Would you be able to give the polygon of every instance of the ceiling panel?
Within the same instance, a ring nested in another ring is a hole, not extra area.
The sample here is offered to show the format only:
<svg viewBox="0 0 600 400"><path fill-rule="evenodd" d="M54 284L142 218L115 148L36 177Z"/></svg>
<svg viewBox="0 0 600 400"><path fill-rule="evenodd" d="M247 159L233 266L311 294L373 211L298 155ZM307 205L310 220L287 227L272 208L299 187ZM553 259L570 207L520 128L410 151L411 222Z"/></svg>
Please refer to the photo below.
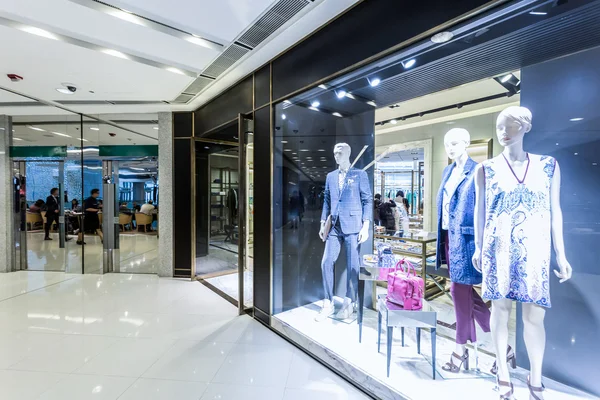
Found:
<svg viewBox="0 0 600 400"><path fill-rule="evenodd" d="M147 58L190 70L200 71L218 54L216 50L200 46L158 31L126 21L67 0L54 0L50 2L43 0L21 0L17 1L0 2L0 16L48 30L48 31L65 35L97 44L129 54Z"/></svg>
<svg viewBox="0 0 600 400"><path fill-rule="evenodd" d="M134 13L183 30L223 43L228 44L264 12L275 0L173 0L169 2L162 0L105 0L102 2L130 11Z"/></svg>
<svg viewBox="0 0 600 400"><path fill-rule="evenodd" d="M35 97L48 100L170 100L178 95L193 79L187 76L126 60L84 48L70 45L66 43L37 36L0 25L0 54L10 54L10 57L3 57L3 61L0 65L0 74L16 73L24 77L23 81L15 83L5 80L4 86ZM75 83L79 88L75 95L62 95L54 89L61 86L62 82Z"/></svg>

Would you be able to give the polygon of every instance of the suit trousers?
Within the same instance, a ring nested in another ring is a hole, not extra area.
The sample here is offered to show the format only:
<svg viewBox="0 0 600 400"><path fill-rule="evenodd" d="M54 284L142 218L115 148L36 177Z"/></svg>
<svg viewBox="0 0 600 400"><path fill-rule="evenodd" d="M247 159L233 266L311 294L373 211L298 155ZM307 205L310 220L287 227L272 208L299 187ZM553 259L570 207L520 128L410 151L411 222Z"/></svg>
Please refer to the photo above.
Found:
<svg viewBox="0 0 600 400"><path fill-rule="evenodd" d="M59 214L57 213L47 213L46 215L45 236L45 237L49 237L50 230L54 221L58 226L59 220Z"/></svg>
<svg viewBox="0 0 600 400"><path fill-rule="evenodd" d="M324 253L321 266L323 282L325 294L324 298L333 301L335 276L334 267L340 253L343 244L346 251L346 266L347 278L346 297L350 298L353 302L356 301L358 280L358 274L360 261L359 254L358 233L348 234L343 234L339 221L332 228L326 241Z"/></svg>
<svg viewBox="0 0 600 400"><path fill-rule="evenodd" d="M456 343L461 345L465 344L469 341L474 344L477 340L475 322L477 322L484 332L490 332L490 320L491 314L485 303L480 296L474 289L472 285L469 285L452 282L450 289L454 305L456 320ZM450 269L450 261L448 244L449 242L448 231L443 230L445 244L446 260Z"/></svg>

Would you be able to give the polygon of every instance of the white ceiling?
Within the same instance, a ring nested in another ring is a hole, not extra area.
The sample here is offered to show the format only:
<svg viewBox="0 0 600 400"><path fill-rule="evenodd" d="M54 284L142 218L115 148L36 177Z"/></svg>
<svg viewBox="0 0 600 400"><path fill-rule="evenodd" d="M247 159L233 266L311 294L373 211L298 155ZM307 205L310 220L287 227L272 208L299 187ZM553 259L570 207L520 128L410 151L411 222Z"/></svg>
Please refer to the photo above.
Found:
<svg viewBox="0 0 600 400"><path fill-rule="evenodd" d="M0 53L5 55L0 63L0 86L46 101L173 101L194 79L208 65L237 37L274 4L277 0L176 0L169 2L162 0L104 0L104 2L166 25L212 40L223 45L222 50L198 45L150 27L136 24L95 9L93 0L20 0L0 2ZM286 49L358 1L354 0L316 0L227 72L188 105L151 104L118 105L104 104L67 106L77 112L93 114L116 113L143 113L178 110L192 110L214 97L238 80ZM11 115L32 115L32 108L4 107L0 106L0 113ZM64 82L74 83L78 89L74 95L64 95L55 90ZM59 41L22 31L24 25L44 30ZM14 83L5 78L9 72L24 76L24 81ZM46 108L36 108L34 113L47 115L65 112ZM103 53L102 49L115 50L125 55L126 59ZM182 75L166 70L171 67L183 71L188 75ZM0 102L6 101L6 94L0 93Z"/></svg>

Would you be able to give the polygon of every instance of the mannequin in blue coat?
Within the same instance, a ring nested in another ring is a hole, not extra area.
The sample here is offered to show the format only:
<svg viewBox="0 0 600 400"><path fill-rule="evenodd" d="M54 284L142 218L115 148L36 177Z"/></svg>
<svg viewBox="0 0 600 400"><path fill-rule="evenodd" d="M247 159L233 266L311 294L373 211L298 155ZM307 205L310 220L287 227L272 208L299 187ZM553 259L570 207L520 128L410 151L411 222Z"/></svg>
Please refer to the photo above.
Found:
<svg viewBox="0 0 600 400"><path fill-rule="evenodd" d="M451 282L451 290L456 316L456 349L448 363L442 368L446 371L456 373L460 371L461 366L468 370L469 356L466 345L469 341L476 346L476 335L475 320L485 333L490 331L490 312L478 293L472 287L482 282L482 275L472 265L472 258L475 251L474 232L475 189L473 177L477 164L468 156L467 149L470 144L470 133L464 129L456 128L446 132L444 143L447 155L454 162L445 168L437 198L438 218L438 242L436 267L440 268L442 264L448 265Z"/></svg>

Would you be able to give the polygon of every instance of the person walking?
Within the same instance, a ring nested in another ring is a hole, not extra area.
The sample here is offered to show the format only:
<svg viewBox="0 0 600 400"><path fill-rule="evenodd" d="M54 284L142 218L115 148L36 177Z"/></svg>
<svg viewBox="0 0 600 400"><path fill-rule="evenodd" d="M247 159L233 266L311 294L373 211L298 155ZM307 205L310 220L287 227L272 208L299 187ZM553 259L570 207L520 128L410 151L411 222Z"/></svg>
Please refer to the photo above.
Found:
<svg viewBox="0 0 600 400"><path fill-rule="evenodd" d="M50 230L54 222L58 225L59 221L60 203L58 199L59 188L52 188L50 192L50 196L47 197L46 202L46 216L45 235L44 240L53 240L50 237Z"/></svg>

